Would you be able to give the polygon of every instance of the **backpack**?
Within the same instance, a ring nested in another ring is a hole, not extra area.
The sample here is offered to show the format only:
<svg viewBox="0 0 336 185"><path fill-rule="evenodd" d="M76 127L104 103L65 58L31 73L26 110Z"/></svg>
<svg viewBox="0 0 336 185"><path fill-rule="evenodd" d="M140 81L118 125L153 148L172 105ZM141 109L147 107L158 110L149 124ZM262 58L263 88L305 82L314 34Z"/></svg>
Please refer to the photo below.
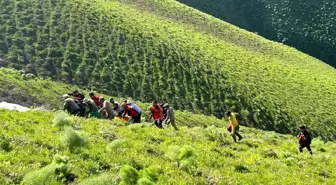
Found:
<svg viewBox="0 0 336 185"><path fill-rule="evenodd" d="M307 139L302 133L299 137L299 144L301 145L305 145L307 141Z"/></svg>

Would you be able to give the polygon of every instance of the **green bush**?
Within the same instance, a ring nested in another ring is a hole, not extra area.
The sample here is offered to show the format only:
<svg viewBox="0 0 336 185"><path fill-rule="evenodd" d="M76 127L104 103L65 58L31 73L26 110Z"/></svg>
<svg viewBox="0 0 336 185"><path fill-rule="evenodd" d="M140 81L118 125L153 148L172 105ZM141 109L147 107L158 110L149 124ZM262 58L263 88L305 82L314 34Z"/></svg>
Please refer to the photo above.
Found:
<svg viewBox="0 0 336 185"><path fill-rule="evenodd" d="M108 151L111 151L109 152L121 149L127 146L127 140L125 139L117 139L113 141L107 146Z"/></svg>
<svg viewBox="0 0 336 185"><path fill-rule="evenodd" d="M68 161L67 157L63 156L56 155L52 163L41 169L27 173L24 177L22 181L22 184L27 185L43 185L48 184L59 185L63 184L61 181L62 178L68 174L68 167L67 163Z"/></svg>
<svg viewBox="0 0 336 185"><path fill-rule="evenodd" d="M168 150L166 154L166 157L172 161L173 161L177 162L177 166L179 167L183 167L185 169L190 169L188 168L195 164L195 162L193 158L196 157L195 151L192 147L188 145L184 145L183 147L172 145L168 147Z"/></svg>
<svg viewBox="0 0 336 185"><path fill-rule="evenodd" d="M76 131L74 131L71 127L67 127L63 132L61 136L60 140L63 146L67 148L72 152L77 149L82 148L80 147L84 147L88 144L88 140L87 137L84 133Z"/></svg>
<svg viewBox="0 0 336 185"><path fill-rule="evenodd" d="M150 180L146 178L140 178L137 182L138 185L155 185L155 183Z"/></svg>
<svg viewBox="0 0 336 185"><path fill-rule="evenodd" d="M108 173L103 173L105 174L101 174L101 175L89 178L86 179L81 182L80 185L116 185L118 184L116 178L112 175Z"/></svg>
<svg viewBox="0 0 336 185"><path fill-rule="evenodd" d="M1 137L0 135L0 151L2 150L6 152L9 152L12 148L10 144L9 140L4 137Z"/></svg>
<svg viewBox="0 0 336 185"><path fill-rule="evenodd" d="M238 164L240 165L235 165L235 170L236 172L245 173L250 172L250 170L248 169L249 168L244 165L242 165Z"/></svg>
<svg viewBox="0 0 336 185"><path fill-rule="evenodd" d="M158 179L161 172L161 168L158 166L153 166L146 168L140 171L139 174L141 179L146 179L152 182L157 182ZM144 181L145 183L145 180ZM139 184L139 181L138 182Z"/></svg>
<svg viewBox="0 0 336 185"><path fill-rule="evenodd" d="M265 149L263 155L265 156L263 157L270 158L278 158L278 156L276 152L274 150L270 149Z"/></svg>
<svg viewBox="0 0 336 185"><path fill-rule="evenodd" d="M126 165L122 166L122 167L120 171L121 183L123 185L135 185L137 183L139 176L139 174L137 170L131 166L127 165Z"/></svg>
<svg viewBox="0 0 336 185"><path fill-rule="evenodd" d="M182 160L190 158L195 156L195 152L193 148L191 146L187 145L183 146L180 150L178 157L179 160Z"/></svg>
<svg viewBox="0 0 336 185"><path fill-rule="evenodd" d="M57 112L53 120L53 125L54 127L63 128L63 127L72 125L74 122L73 118L68 114L62 111L58 111L60 112Z"/></svg>

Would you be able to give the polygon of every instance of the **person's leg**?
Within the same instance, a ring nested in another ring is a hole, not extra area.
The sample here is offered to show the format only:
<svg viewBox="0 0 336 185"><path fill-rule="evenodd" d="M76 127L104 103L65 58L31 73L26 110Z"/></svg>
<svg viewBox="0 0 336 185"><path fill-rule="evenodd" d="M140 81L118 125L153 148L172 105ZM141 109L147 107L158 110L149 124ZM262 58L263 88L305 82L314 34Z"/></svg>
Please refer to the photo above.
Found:
<svg viewBox="0 0 336 185"><path fill-rule="evenodd" d="M162 129L162 125L161 124L163 123L159 123L162 121L158 120L155 120L154 123L158 128Z"/></svg>
<svg viewBox="0 0 336 185"><path fill-rule="evenodd" d="M142 122L141 121L142 112L140 112L138 116L138 123Z"/></svg>
<svg viewBox="0 0 336 185"><path fill-rule="evenodd" d="M310 153L312 156L312 151L310 145L307 145L306 147L307 149Z"/></svg>
<svg viewBox="0 0 336 185"><path fill-rule="evenodd" d="M158 120L158 124L160 129L163 129L162 123L163 121L162 120Z"/></svg>
<svg viewBox="0 0 336 185"><path fill-rule="evenodd" d="M169 120L169 121L176 131L177 130L178 130L177 126L175 122L175 120Z"/></svg>
<svg viewBox="0 0 336 185"><path fill-rule="evenodd" d="M300 145L299 150L301 154L303 151L304 146Z"/></svg>
<svg viewBox="0 0 336 185"><path fill-rule="evenodd" d="M232 126L232 133L231 134L234 141L235 142L237 142L236 137L236 128Z"/></svg>
<svg viewBox="0 0 336 185"><path fill-rule="evenodd" d="M92 118L93 117L100 119L101 117L101 113L100 115L98 111L93 112L90 113Z"/></svg>
<svg viewBox="0 0 336 185"><path fill-rule="evenodd" d="M78 109L73 112L69 114L76 116L77 116L79 112L79 109Z"/></svg>

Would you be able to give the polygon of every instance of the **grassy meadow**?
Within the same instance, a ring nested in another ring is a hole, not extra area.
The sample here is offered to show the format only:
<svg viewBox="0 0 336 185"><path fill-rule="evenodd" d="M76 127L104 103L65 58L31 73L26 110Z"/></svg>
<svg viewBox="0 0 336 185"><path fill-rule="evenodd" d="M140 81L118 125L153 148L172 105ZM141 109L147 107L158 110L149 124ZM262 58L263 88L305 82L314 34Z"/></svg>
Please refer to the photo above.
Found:
<svg viewBox="0 0 336 185"><path fill-rule="evenodd" d="M176 132L171 126L161 130L148 123L137 124L126 126L124 122L80 118L67 116L60 112L47 112L33 111L22 113L12 111L0 110L1 127L0 148L0 184L81 184L85 185L110 184L253 184L301 184L303 178L305 183L316 184L335 184L336 178L334 173L336 162L335 154L336 144L332 142L324 143L319 138L314 138L312 145L314 155L312 156L305 150L302 155L298 152L296 139L292 136L278 134L250 128L242 127L241 133L245 138L238 143L233 143L232 138L226 130L227 122L204 116L195 116L191 113L177 114L177 121L180 131ZM187 114L188 123L202 122L202 126L189 127L184 121Z"/></svg>

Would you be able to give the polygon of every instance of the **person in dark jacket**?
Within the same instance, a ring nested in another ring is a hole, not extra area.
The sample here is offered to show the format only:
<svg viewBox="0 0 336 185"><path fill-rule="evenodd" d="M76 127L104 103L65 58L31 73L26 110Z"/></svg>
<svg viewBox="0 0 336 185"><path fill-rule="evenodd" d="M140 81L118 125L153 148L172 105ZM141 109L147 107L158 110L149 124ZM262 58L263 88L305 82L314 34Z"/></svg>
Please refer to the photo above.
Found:
<svg viewBox="0 0 336 185"><path fill-rule="evenodd" d="M66 94L61 97L65 100L64 101L63 110L68 112L69 114L73 115L77 115L79 113L80 109L78 105L73 99L69 97L70 96Z"/></svg>
<svg viewBox="0 0 336 185"><path fill-rule="evenodd" d="M84 117L85 115L85 108L83 104L83 99L84 101L85 97L83 93L79 92L79 90L76 90L71 93L68 93L68 95L71 95L74 99L80 108L79 116Z"/></svg>
<svg viewBox="0 0 336 185"><path fill-rule="evenodd" d="M310 135L308 131L306 130L305 126L300 126L302 127L299 127L301 131L297 137L298 137L300 146L299 149L301 153L303 152L303 148L307 148L311 155L312 153L312 151L310 146L311 142L311 140L312 140Z"/></svg>

